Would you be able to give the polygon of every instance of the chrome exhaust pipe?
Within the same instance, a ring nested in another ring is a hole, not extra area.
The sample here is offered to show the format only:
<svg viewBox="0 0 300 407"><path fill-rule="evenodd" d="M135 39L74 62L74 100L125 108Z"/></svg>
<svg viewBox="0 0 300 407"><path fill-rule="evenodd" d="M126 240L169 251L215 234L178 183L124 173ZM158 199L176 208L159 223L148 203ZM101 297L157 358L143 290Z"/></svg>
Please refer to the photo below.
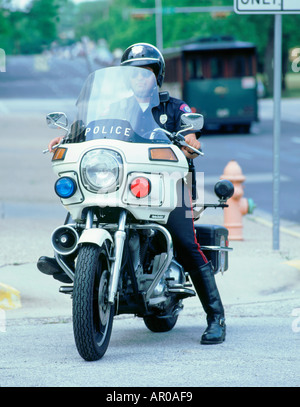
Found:
<svg viewBox="0 0 300 407"><path fill-rule="evenodd" d="M57 228L53 231L51 238L51 243L54 250L57 253L64 256L73 253L77 249L79 238L79 236L77 232L72 226L68 225L64 225Z"/></svg>

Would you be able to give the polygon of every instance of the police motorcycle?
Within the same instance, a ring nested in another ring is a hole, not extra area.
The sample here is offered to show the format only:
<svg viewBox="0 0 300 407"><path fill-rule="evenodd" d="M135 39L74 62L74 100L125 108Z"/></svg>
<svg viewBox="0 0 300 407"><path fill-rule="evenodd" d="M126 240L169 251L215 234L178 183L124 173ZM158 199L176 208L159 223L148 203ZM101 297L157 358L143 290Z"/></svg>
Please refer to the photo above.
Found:
<svg viewBox="0 0 300 407"><path fill-rule="evenodd" d="M159 128L151 113L145 122L139 123L139 109L135 92L143 93L143 84L138 90L134 88L132 80L142 71L153 76L151 90L147 92L151 110L160 103L154 74L146 69L129 66L104 68L96 71L90 75L84 85L77 102L77 119L70 128L65 113L51 113L46 117L49 127L63 128L68 132L56 148L52 158L53 171L57 176L55 191L68 213L65 224L54 230L51 240L57 262L74 284L60 287L60 292L70 294L72 298L73 330L77 349L82 358L88 361L98 360L104 355L108 347L115 315L132 314L142 318L147 328L154 332L170 331L176 324L179 312L183 309L183 299L195 295L186 272L176 260L171 235L165 227L169 214L177 205L176 183L189 174L187 159L179 147L186 144L181 132L186 130L199 131L203 125L203 118L200 114L188 113L182 115L182 131L174 134ZM216 242L215 235L204 249L211 251L211 258L216 271L227 269L226 229L223 237ZM232 193L231 186L222 180L215 189L220 202L209 206L226 207L226 200ZM199 154L203 152L191 148Z"/></svg>

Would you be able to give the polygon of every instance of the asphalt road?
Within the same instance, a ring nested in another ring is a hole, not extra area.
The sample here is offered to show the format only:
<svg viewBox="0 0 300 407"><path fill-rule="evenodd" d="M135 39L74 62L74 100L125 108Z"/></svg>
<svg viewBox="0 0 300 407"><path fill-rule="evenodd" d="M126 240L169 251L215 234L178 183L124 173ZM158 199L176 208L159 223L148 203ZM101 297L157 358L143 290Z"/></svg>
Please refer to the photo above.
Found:
<svg viewBox="0 0 300 407"><path fill-rule="evenodd" d="M141 387L162 389L173 386L173 390L182 391L200 387L267 387L280 386L299 387L299 375L297 375L297 347L299 343L292 335L289 321L284 317L258 317L248 316L241 318L228 317L227 322L229 327L226 344L213 346L201 346L198 341L204 329L204 321L198 322L194 315L182 313L175 329L168 333L153 334L144 327L143 321L132 318L115 319L109 350L100 361L87 363L80 358L75 348L71 322L67 320L24 322L20 325L8 326L6 333L0 333L1 353L1 386L32 387L109 387L118 391L118 387ZM287 343L290 351L284 352L282 347ZM231 316L234 310L230 309Z"/></svg>

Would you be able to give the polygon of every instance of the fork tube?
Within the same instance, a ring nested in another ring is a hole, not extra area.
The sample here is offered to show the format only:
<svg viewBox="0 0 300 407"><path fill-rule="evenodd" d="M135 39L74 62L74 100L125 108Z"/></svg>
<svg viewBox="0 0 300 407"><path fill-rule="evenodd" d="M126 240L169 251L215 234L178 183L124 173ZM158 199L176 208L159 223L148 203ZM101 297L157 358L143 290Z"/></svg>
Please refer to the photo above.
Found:
<svg viewBox="0 0 300 407"><path fill-rule="evenodd" d="M89 229L93 227L93 219L94 215L93 210L90 209L87 213L86 220L86 224L85 229Z"/></svg>
<svg viewBox="0 0 300 407"><path fill-rule="evenodd" d="M120 215L118 229L115 233L114 238L114 243L115 247L114 252L114 259L111 270L111 274L109 284L108 302L113 304L116 296L119 279L123 254L124 244L126 237L125 227L126 225L127 211L123 210Z"/></svg>

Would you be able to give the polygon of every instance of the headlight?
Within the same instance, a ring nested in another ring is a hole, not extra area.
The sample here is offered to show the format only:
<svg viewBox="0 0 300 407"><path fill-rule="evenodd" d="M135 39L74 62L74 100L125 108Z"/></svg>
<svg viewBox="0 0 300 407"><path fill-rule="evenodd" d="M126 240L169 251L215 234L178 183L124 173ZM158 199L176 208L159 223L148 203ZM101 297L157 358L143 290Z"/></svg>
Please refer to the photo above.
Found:
<svg viewBox="0 0 300 407"><path fill-rule="evenodd" d="M121 181L122 171L122 158L117 152L107 149L96 149L88 152L83 156L81 163L81 173L82 181L86 189L92 192L102 193L111 192L117 190Z"/></svg>

